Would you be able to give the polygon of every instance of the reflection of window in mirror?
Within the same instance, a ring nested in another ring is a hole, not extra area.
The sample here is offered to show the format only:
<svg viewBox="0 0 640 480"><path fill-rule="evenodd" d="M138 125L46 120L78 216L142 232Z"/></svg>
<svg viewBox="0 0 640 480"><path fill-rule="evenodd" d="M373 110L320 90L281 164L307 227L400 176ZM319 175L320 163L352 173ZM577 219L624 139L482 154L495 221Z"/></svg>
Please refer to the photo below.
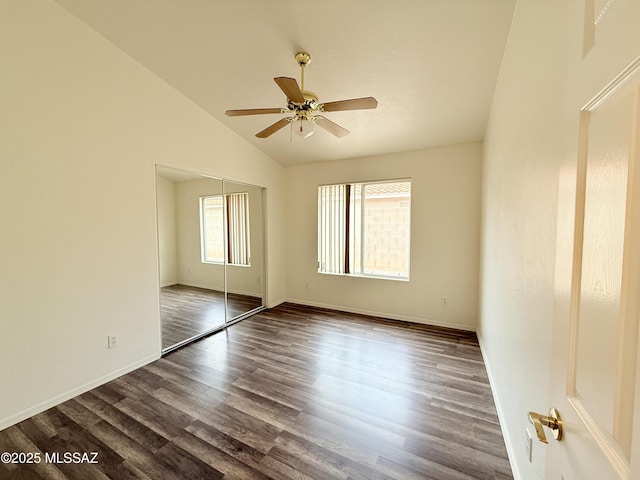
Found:
<svg viewBox="0 0 640 480"><path fill-rule="evenodd" d="M226 263L231 265L250 266L251 262L250 253L249 207L248 192L200 197L200 218L202 263Z"/></svg>

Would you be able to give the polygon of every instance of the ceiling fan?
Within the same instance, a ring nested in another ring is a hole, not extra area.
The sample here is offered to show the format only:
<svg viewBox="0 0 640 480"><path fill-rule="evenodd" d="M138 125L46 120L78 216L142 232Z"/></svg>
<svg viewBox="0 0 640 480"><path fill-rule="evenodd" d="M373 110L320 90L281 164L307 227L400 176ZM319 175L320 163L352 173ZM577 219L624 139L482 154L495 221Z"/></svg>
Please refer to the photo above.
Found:
<svg viewBox="0 0 640 480"><path fill-rule="evenodd" d="M267 138L290 123L295 132L304 138L306 138L313 134L315 124L338 137L343 137L349 134L349 131L320 114L327 112L366 109L376 109L378 101L372 97L367 97L323 103L319 103L317 95L313 92L304 90L304 70L311 60L310 54L303 52L298 52L295 56L296 61L301 68L301 88L294 78L284 77L277 77L273 79L287 97L287 108L269 108L228 110L224 113L228 116L238 116L268 114L288 114L292 115L278 121L256 134L257 138Z"/></svg>

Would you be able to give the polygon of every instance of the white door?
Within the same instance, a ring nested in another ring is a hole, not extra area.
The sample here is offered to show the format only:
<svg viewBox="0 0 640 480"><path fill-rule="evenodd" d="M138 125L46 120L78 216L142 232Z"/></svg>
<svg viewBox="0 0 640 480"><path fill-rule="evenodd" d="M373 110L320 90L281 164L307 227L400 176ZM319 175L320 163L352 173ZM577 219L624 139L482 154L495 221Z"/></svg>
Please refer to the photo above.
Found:
<svg viewBox="0 0 640 480"><path fill-rule="evenodd" d="M640 369L639 354L640 274L640 57L621 71L610 73L611 82L602 90L594 92L590 100L580 111L580 134L576 140L577 170L561 179L557 263L557 295L562 298L556 311L558 331L550 333L554 353L551 364L551 391L550 406L558 409L562 417L563 438L559 441L554 440L549 429L544 429L549 440L545 480L640 480ZM577 178L571 198L562 198L563 183ZM575 222L561 217L568 212ZM590 41L597 41L597 34Z"/></svg>

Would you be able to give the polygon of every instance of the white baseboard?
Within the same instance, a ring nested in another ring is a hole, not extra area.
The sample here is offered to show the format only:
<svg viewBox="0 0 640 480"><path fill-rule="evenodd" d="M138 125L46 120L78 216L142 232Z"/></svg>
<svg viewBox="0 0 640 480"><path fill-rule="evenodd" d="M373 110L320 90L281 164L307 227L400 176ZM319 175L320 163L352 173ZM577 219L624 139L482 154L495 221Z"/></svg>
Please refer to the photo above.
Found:
<svg viewBox="0 0 640 480"><path fill-rule="evenodd" d="M101 377L86 383L78 387L63 393L34 406L28 408L9 417L0 420L0 431L46 410L62 403L88 391L150 363L161 358L159 353L147 357Z"/></svg>
<svg viewBox="0 0 640 480"><path fill-rule="evenodd" d="M210 285L208 284L193 282L180 282L175 285L181 285L183 286L199 288L209 290L220 293L224 293L224 288L221 289L215 286Z"/></svg>
<svg viewBox="0 0 640 480"><path fill-rule="evenodd" d="M210 285L197 283L183 283L178 284L188 286L205 289L213 291L220 293L225 293L225 291ZM230 290L232 289L226 291L229 293L248 296L255 297L262 297L262 292L239 290Z"/></svg>
<svg viewBox="0 0 640 480"><path fill-rule="evenodd" d="M266 306L268 309L274 308L281 304L286 302L286 299L282 298L280 298L267 303Z"/></svg>
<svg viewBox="0 0 640 480"><path fill-rule="evenodd" d="M485 352L483 341L480 332L476 330L476 335L478 339L482 356L487 372L490 385L501 429L513 475L514 480L520 480L523 478L516 461L515 448L515 444L509 433L505 428L506 420L499 396L495 388L494 378L492 374L492 370L487 356Z"/></svg>
<svg viewBox="0 0 640 480"><path fill-rule="evenodd" d="M476 332L476 326L472 326L460 324L455 324L429 319L395 314L387 312L381 312L363 309L353 308L316 302L310 302L305 300L293 299L287 299L286 302L313 307L323 308L327 309L378 317L383 318L404 321L414 323L455 329Z"/></svg>

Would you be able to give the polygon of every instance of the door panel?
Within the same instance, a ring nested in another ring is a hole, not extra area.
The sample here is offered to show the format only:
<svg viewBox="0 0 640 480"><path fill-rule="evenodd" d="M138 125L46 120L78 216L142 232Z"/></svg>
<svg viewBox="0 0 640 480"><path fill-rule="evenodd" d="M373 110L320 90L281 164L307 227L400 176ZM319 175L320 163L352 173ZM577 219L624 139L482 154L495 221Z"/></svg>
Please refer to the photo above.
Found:
<svg viewBox="0 0 640 480"><path fill-rule="evenodd" d="M638 256L637 252L640 248L637 231L639 221L637 204L638 181L635 168L638 136L638 106L640 87L639 63L626 70L582 110L577 190L570 327L567 341L570 353L565 361L555 360L552 371L557 375L566 375L566 396L552 394L552 402L564 413L566 436L564 442L552 451L548 464L548 477L580 480L594 478L629 479L632 454L635 394L638 354L638 294L640 290Z"/></svg>
<svg viewBox="0 0 640 480"><path fill-rule="evenodd" d="M631 395L622 385L630 380L622 378L620 360L624 347L621 336L623 322L635 320L622 318L621 297L628 173L635 100L635 84L609 98L596 109L586 112L584 120L587 124L584 129L587 144L582 266L579 306L575 318L577 335L574 340L576 354L573 359L575 373L569 392L571 398L617 449L629 452L628 438L621 442L620 422L631 424L629 412L620 411L621 394Z"/></svg>

